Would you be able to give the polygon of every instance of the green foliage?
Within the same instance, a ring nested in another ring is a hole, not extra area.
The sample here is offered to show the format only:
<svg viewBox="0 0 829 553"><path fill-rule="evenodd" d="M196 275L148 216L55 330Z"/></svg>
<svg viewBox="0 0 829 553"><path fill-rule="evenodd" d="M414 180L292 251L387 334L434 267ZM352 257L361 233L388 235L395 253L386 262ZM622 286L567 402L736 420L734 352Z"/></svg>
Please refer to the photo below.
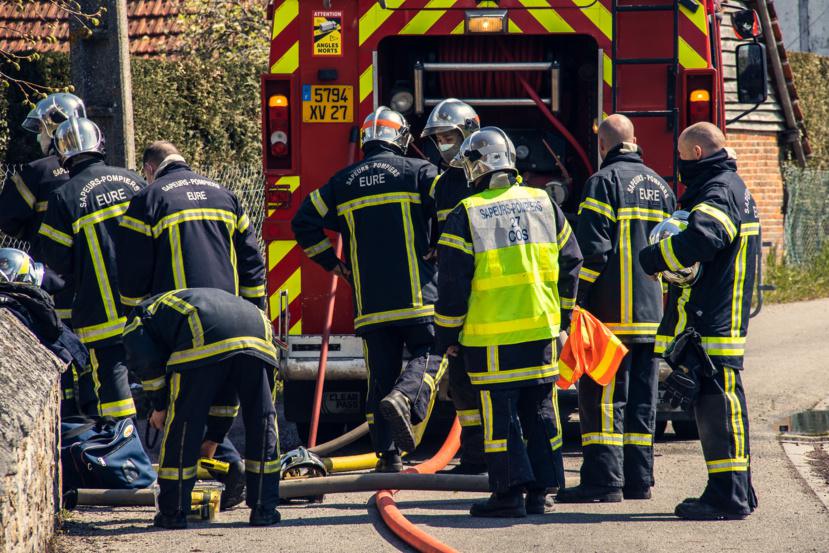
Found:
<svg viewBox="0 0 829 553"><path fill-rule="evenodd" d="M766 293L765 300L770 303L783 303L829 297L829 243L823 247L821 251L807 262L798 264L787 261L785 257L779 255L774 251L770 252L765 269L765 283L775 286L775 290Z"/></svg>
<svg viewBox="0 0 829 553"><path fill-rule="evenodd" d="M269 23L266 12L267 3L260 0L237 0L233 2L222 0L184 0L179 18L182 30L181 41L181 51L188 57L196 56L202 59L225 60L246 65L258 65L263 68L267 65L270 42L269 37Z"/></svg>
<svg viewBox="0 0 829 553"><path fill-rule="evenodd" d="M789 52L788 56L790 64L794 74L799 100L804 116L804 120L813 154L809 162L809 167L824 169L829 168L829 57L810 53Z"/></svg>
<svg viewBox="0 0 829 553"><path fill-rule="evenodd" d="M147 144L158 139L169 140L178 146L187 160L196 167L214 164L259 164L261 157L260 134L259 65L232 60L207 60L195 57L179 60L132 59L132 70L136 149L139 155ZM5 122L7 128L0 127L0 158L13 164L29 161L40 156L39 149L33 135L19 128L28 110L21 102L20 92L10 87L4 96L0 96L0 122ZM69 82L69 66L67 55L49 54L34 62L22 64L21 70L31 81L63 86Z"/></svg>

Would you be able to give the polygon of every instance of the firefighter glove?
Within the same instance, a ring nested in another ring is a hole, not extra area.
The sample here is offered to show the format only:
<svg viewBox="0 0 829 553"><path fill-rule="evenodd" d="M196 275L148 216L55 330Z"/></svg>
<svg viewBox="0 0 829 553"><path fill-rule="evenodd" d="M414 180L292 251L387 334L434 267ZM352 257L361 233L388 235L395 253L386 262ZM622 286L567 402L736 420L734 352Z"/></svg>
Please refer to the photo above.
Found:
<svg viewBox="0 0 829 553"><path fill-rule="evenodd" d="M680 369L672 371L663 383L665 390L664 401L668 403L674 408L681 408L686 411L690 410L696 399L699 393L700 384L695 374L689 371L687 372Z"/></svg>

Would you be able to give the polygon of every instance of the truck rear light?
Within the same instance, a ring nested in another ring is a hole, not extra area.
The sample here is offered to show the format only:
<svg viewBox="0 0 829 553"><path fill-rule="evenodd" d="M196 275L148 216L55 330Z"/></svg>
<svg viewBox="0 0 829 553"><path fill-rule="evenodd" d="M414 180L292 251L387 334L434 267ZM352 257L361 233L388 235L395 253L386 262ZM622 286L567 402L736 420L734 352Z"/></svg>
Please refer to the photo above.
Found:
<svg viewBox="0 0 829 553"><path fill-rule="evenodd" d="M279 94L270 96L268 103L268 113L270 140L270 150L272 155L279 158L286 157L289 153L290 114L289 110L288 99L285 95Z"/></svg>
<svg viewBox="0 0 829 553"><path fill-rule="evenodd" d="M465 33L502 33L507 31L507 10L470 10L465 12Z"/></svg>
<svg viewBox="0 0 829 553"><path fill-rule="evenodd" d="M697 89L690 92L688 107L688 125L703 121L710 122L712 113L711 95L709 91L704 89Z"/></svg>

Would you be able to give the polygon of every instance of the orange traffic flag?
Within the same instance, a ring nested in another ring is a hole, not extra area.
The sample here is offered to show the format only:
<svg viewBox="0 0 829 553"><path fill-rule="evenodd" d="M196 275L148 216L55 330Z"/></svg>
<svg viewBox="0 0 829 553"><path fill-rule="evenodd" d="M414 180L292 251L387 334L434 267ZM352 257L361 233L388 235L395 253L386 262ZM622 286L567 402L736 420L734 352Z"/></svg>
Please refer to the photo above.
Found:
<svg viewBox="0 0 829 553"><path fill-rule="evenodd" d="M589 375L598 385L605 386L611 382L628 350L614 334L600 321L585 309L576 306L573 311L569 337L562 349L559 359L559 378L556 384L562 389L567 389L584 374Z"/></svg>

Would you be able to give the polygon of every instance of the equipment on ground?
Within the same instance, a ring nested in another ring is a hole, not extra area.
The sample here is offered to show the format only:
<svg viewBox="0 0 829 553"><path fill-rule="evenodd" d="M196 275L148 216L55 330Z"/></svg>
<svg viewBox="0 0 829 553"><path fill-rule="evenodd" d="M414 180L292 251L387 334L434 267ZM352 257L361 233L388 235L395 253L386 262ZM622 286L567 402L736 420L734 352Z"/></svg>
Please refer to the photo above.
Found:
<svg viewBox="0 0 829 553"><path fill-rule="evenodd" d="M669 217L658 224L653 228L649 236L649 242L651 245L658 244L664 240L676 235L685 230L688 226L689 212L682 210L678 210ZM661 273L666 282L682 287L690 287L697 281L700 276L702 271L700 263L697 262L689 267L680 269L675 271L670 270L666 270Z"/></svg>

